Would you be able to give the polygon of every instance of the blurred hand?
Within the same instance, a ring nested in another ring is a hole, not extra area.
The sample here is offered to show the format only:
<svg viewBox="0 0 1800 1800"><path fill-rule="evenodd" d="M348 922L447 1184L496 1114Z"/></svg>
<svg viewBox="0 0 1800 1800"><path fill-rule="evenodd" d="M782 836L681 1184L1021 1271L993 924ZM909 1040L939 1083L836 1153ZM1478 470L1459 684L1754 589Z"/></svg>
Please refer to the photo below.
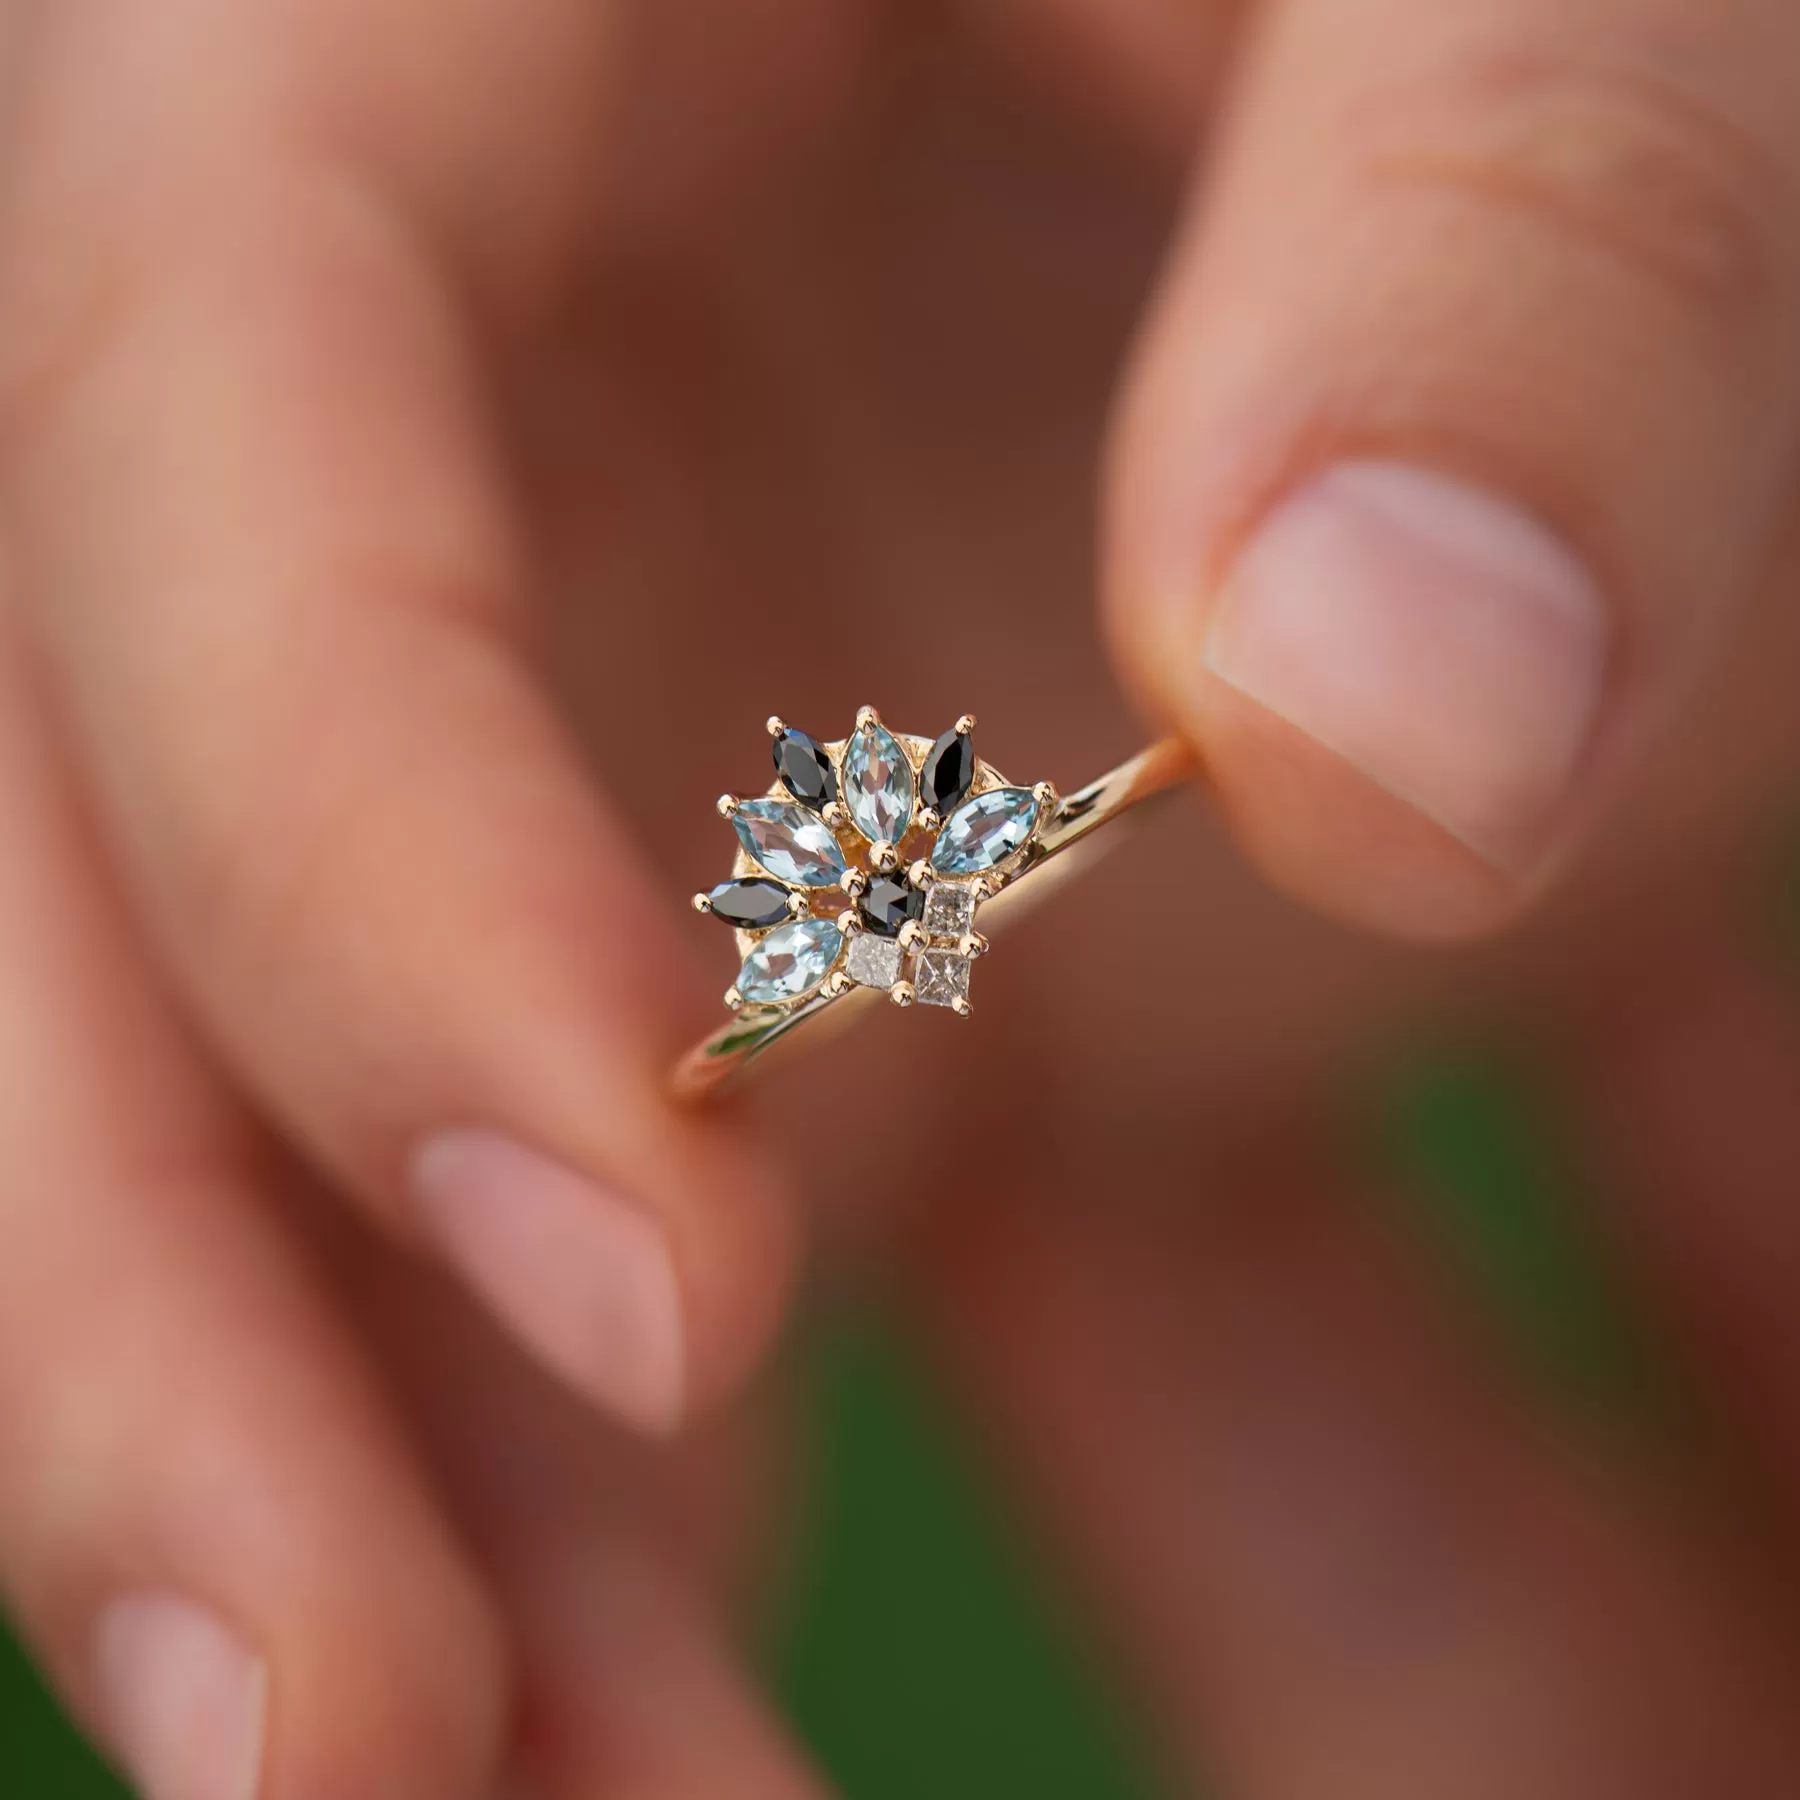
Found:
<svg viewBox="0 0 1800 1800"><path fill-rule="evenodd" d="M1797 1784L1766 1620L1717 1590L1710 1536L1671 1528L1641 1489L1580 1463L1496 1381L1357 1205L1310 1109L1320 1074L1371 1031L1494 993L1582 1045L1581 1079L1652 1172L1630 1237L1782 1468L1800 1477L1800 1399L1783 1359L1800 1040L1721 947L1716 922L1793 764L1795 609L1780 607L1796 398L1800 17L1776 1L1288 0L1252 17L1155 1L997 0L934 12L809 0L607 5L601 0L182 0L129 12L44 0L10 9L0 215L0 419L8 563L0 728L0 1137L8 1152L0 1305L0 1581L65 1694L157 1800L402 1796L807 1794L810 1781L717 1646L717 1613L761 1491L744 1431L652 1454L582 1412L663 1437L739 1386L782 1313L800 1198L841 1226L930 1177L910 1271L1190 1735L1259 1795L1782 1792ZM678 904L727 854L708 795L757 782L769 709L834 736L864 699L923 732L974 706L1002 767L1072 785L1132 746L1086 619L1093 463L1121 349L1136 336L1099 533L1114 672L1152 724L1188 732L1274 902L1189 820L1063 901L984 966L976 1025L921 1052L894 1021L777 1090L773 1149L665 1105L663 1072L725 983ZM947 1045L982 1083L888 1173L854 1141L858 1108ZM1503 925L1562 874L1560 901L1493 952L1376 951L1306 908L1411 939L1454 940ZM1146 326L1134 324L1175 186L1220 90L1229 101Z"/></svg>

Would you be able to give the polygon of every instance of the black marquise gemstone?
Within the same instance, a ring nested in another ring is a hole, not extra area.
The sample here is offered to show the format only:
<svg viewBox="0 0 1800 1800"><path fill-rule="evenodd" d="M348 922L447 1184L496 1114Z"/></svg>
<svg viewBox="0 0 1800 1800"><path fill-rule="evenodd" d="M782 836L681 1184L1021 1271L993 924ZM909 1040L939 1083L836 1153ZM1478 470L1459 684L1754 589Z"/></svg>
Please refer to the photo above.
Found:
<svg viewBox="0 0 1800 1800"><path fill-rule="evenodd" d="M789 728L779 733L773 740L773 759L779 780L796 801L814 810L819 810L839 797L836 776L829 759L822 747L805 732Z"/></svg>
<svg viewBox="0 0 1800 1800"><path fill-rule="evenodd" d="M974 778L975 764L972 735L951 730L939 737L928 754L922 768L920 786L922 804L947 817L967 797Z"/></svg>
<svg viewBox="0 0 1800 1800"><path fill-rule="evenodd" d="M712 889L708 896L711 913L737 928L759 929L783 923L791 917L788 890L774 881L763 879L736 879L724 882Z"/></svg>
<svg viewBox="0 0 1800 1800"><path fill-rule="evenodd" d="M866 926L877 935L896 937L907 921L922 916L924 894L893 877L877 876L872 879L857 904Z"/></svg>

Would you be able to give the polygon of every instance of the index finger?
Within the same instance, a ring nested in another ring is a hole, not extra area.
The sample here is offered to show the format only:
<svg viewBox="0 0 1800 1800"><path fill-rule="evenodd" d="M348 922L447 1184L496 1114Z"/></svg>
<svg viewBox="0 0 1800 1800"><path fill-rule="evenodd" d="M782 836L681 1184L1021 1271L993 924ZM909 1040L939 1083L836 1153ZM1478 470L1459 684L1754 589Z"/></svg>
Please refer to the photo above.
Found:
<svg viewBox="0 0 1800 1800"><path fill-rule="evenodd" d="M743 1373L778 1314L791 1245L782 1191L746 1144L722 1124L676 1119L662 1096L668 1054L687 1034L688 981L633 845L583 769L526 648L533 579L456 239L430 211L472 167L501 114L487 69L510 31L563 29L565 61L597 55L587 9L466 4L444 21L411 4L256 11L187 3L115 19L98 68L45 100L14 169L15 266L36 257L72 271L70 302L20 378L6 475L23 609L55 682L124 877L173 975L216 1044L281 1124L392 1229L433 1242L541 1359L636 1426L665 1431ZM520 128L510 157L496 145L489 192L519 193L561 125ZM344 46L363 44L393 116L357 121ZM49 197L86 183L100 200L56 240ZM442 91L408 89L398 47L435 67ZM511 50L535 84L558 46L535 41ZM158 178L117 204L145 159Z"/></svg>

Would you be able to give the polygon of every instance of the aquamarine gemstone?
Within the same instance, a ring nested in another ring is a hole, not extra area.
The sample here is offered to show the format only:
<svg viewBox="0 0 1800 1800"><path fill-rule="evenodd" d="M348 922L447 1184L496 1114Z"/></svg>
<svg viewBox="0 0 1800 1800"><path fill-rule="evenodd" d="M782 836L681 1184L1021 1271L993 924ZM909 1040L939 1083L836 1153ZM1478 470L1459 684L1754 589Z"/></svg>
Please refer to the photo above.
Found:
<svg viewBox="0 0 1800 1800"><path fill-rule="evenodd" d="M755 946L743 963L735 986L745 1001L754 1004L772 1004L797 1000L818 988L827 978L841 951L844 937L836 924L829 920L797 919L772 931Z"/></svg>
<svg viewBox="0 0 1800 1800"><path fill-rule="evenodd" d="M822 888L836 884L845 872L846 862L833 831L816 815L794 802L762 797L741 803L731 821L747 854L776 879L797 887Z"/></svg>
<svg viewBox="0 0 1800 1800"><path fill-rule="evenodd" d="M932 867L946 876L964 876L987 872L1005 861L1029 840L1037 820L1039 801L1031 789L999 787L966 800L943 825L929 858Z"/></svg>
<svg viewBox="0 0 1800 1800"><path fill-rule="evenodd" d="M891 733L878 724L856 727L847 742L842 759L842 799L860 833L871 842L899 843L911 823L915 794L913 771L902 747Z"/></svg>

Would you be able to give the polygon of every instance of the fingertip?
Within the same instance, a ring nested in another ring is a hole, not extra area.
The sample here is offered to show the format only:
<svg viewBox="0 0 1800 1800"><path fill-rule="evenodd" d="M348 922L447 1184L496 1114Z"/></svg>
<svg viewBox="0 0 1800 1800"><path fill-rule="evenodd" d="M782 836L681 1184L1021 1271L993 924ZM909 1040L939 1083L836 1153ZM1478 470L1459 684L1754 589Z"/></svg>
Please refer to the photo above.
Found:
<svg viewBox="0 0 1800 1800"><path fill-rule="evenodd" d="M268 1665L211 1612L177 1596L154 1593L121 1597L105 1607L94 1633L92 1679L104 1736L142 1791L157 1800L253 1800L262 1785L268 1694Z"/></svg>
<svg viewBox="0 0 1800 1800"><path fill-rule="evenodd" d="M93 1720L101 1742L148 1800L285 1800L320 1793L390 1793L397 1770L430 1793L474 1797L497 1759L504 1736L506 1671L489 1609L424 1599L401 1614L322 1641L284 1621L273 1628L268 1649L252 1644L212 1609L175 1591L124 1593L104 1604L92 1631L88 1674Z"/></svg>
<svg viewBox="0 0 1800 1800"><path fill-rule="evenodd" d="M668 1240L648 1210L609 1187L498 1131L454 1128L429 1138L414 1159L411 1184L416 1214L432 1243L503 1324L552 1371L625 1423L653 1437L672 1433L684 1410L687 1360L684 1309Z"/></svg>
<svg viewBox="0 0 1800 1800"><path fill-rule="evenodd" d="M1276 884L1330 915L1407 938L1458 939L1498 927L1530 901L1562 857L1610 690L1612 619L1598 584L1562 542L1520 508L1447 475L1398 463L1349 460L1309 477L1263 511L1219 576L1120 597L1120 644L1141 688L1199 745L1237 835Z"/></svg>
<svg viewBox="0 0 1800 1800"><path fill-rule="evenodd" d="M618 1422L647 1437L666 1438L741 1384L766 1348L782 1314L794 1259L794 1219L781 1191L745 1143L712 1124L684 1122L656 1196L637 1194L496 1130L452 1128L429 1137L413 1158L410 1184L415 1214L426 1236L507 1330L546 1367Z"/></svg>
<svg viewBox="0 0 1800 1800"><path fill-rule="evenodd" d="M1204 668L1320 742L1499 868L1525 876L1540 862L1592 734L1606 687L1609 623L1595 583L1573 556L1522 510L1499 497L1435 472L1391 462L1341 463L1306 482L1267 513L1207 608L1199 651Z"/></svg>
<svg viewBox="0 0 1800 1800"><path fill-rule="evenodd" d="M1529 897L1526 890L1408 803L1377 784L1343 757L1231 685L1204 673L1193 690L1190 730L1201 744L1218 803L1239 842L1272 885L1318 911L1360 929L1427 943L1460 941L1496 930L1514 917Z"/></svg>

